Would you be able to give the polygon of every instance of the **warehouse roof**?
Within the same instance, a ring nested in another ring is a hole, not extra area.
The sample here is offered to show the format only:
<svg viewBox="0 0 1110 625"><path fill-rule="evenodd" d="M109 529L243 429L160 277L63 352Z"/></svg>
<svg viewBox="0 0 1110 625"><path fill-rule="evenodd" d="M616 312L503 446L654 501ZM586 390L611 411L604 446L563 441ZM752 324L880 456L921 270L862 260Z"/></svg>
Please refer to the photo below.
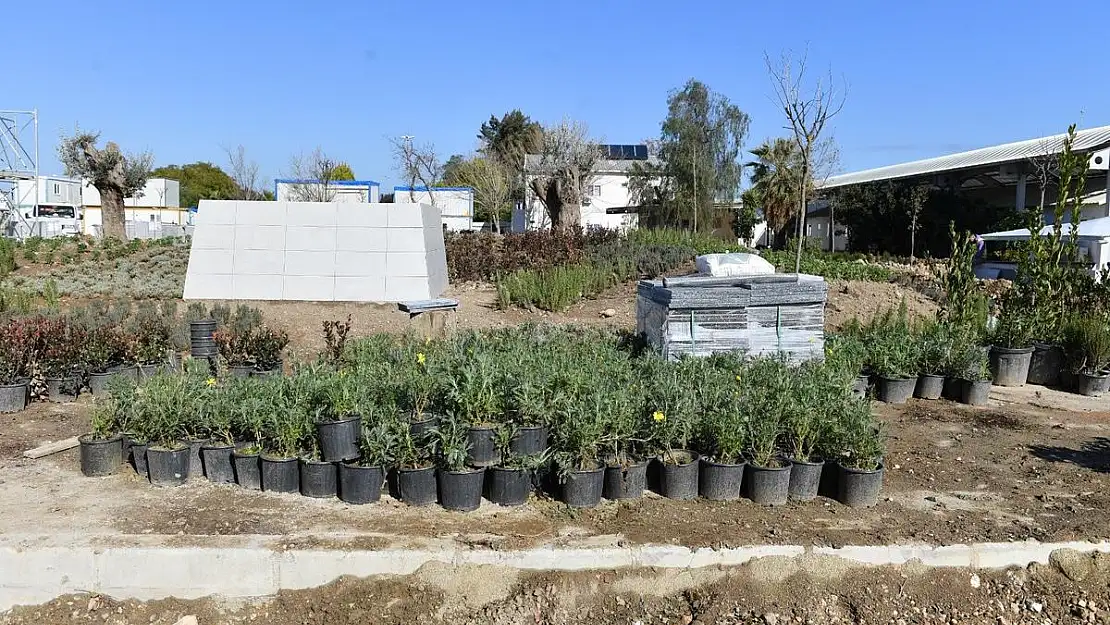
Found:
<svg viewBox="0 0 1110 625"><path fill-rule="evenodd" d="M827 189L871 182L902 179L1015 162L1038 157L1061 153L1066 134L1067 133L1010 143L937 157L833 176L827 179L821 186ZM1110 146L1110 125L1077 131L1073 149L1079 151L1097 151Z"/></svg>

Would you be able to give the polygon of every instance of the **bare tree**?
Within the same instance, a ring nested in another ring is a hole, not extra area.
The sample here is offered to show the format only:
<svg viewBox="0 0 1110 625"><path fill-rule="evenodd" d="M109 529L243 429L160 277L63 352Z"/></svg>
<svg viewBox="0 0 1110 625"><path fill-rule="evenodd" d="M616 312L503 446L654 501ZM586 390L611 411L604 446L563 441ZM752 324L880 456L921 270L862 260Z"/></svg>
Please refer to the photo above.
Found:
<svg viewBox="0 0 1110 625"><path fill-rule="evenodd" d="M234 149L225 146L224 150L227 157L231 177L238 188L236 199L251 200L257 200L262 198L262 193L259 188L259 167L256 161L248 160L244 146L239 145Z"/></svg>
<svg viewBox="0 0 1110 625"><path fill-rule="evenodd" d="M390 139L393 148L397 171L402 175L407 184L410 202L415 202L415 187L422 186L427 190L431 204L437 206L434 187L442 178L444 171L444 166L439 160L433 144L427 143L418 146L413 143L413 137L406 135Z"/></svg>
<svg viewBox="0 0 1110 625"><path fill-rule="evenodd" d="M101 197L102 213L102 231L104 236L127 240L124 198L134 194L143 188L150 174L154 156L148 152L126 156L114 142L108 142L102 150L95 146L100 134L77 131L71 137L63 136L58 147L58 156L65 169L66 175L88 179L90 184L97 189Z"/></svg>
<svg viewBox="0 0 1110 625"><path fill-rule="evenodd" d="M338 162L327 156L320 147L316 147L310 155L301 154L293 157L290 162L290 167L286 177L292 179L290 194L294 201L311 202L332 202L336 196L335 171Z"/></svg>
<svg viewBox="0 0 1110 625"><path fill-rule="evenodd" d="M774 99L782 109L787 121L785 129L791 132L795 143L799 150L801 163L800 180L805 181L814 176L815 166L828 158L820 152L829 150L832 142L823 140L822 134L829 120L841 111L845 103L847 87L838 90L830 72L825 76L819 77L812 86L806 84L806 74L807 58L805 54L795 59L788 53L783 53L777 67L765 53L765 62L772 81ZM799 272L801 255L804 244L807 198L807 184L801 184L796 260L795 273ZM830 229L833 222L830 211Z"/></svg>
<svg viewBox="0 0 1110 625"><path fill-rule="evenodd" d="M1040 195L1038 207L1042 214L1044 213L1046 198L1046 190L1048 185L1059 178L1059 154L1052 150L1047 142L1043 142L1041 146L1042 155L1027 158L1033 177L1038 183Z"/></svg>
<svg viewBox="0 0 1110 625"><path fill-rule="evenodd" d="M572 229L581 224L581 207L586 188L593 180L595 166L600 156L598 145L589 138L587 127L580 122L565 120L558 124L544 129L541 153L529 167L530 187L544 206L553 228Z"/></svg>
<svg viewBox="0 0 1110 625"><path fill-rule="evenodd" d="M476 156L459 163L456 173L458 183L473 188L475 202L493 223L494 230L500 234L501 215L509 204L512 192L511 183L513 172L503 164L487 157Z"/></svg>

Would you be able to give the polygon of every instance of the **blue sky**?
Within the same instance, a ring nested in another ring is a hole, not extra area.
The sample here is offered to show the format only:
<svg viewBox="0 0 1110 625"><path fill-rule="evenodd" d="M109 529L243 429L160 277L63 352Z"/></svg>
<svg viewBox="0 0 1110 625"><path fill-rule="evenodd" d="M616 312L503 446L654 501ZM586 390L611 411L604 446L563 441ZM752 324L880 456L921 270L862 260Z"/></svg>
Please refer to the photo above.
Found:
<svg viewBox="0 0 1110 625"><path fill-rule="evenodd" d="M517 108L545 123L569 117L585 121L596 138L613 143L631 143L657 135L668 92L694 76L730 98L753 118L747 148L782 132L783 119L773 104L763 55L808 48L811 67L843 77L849 84L848 102L832 128L841 152L843 172L1063 131L1071 121L1086 127L1110 124L1110 77L1106 47L1109 13L1104 0L1043 2L1030 0L793 2L564 0L550 3L502 0L484 2L337 0L326 3L243 0L173 2L61 0L15 6L15 23L54 24L57 30L36 43L37 64L6 63L6 78L0 108L39 108L44 172L60 171L54 153L57 137L79 123L130 150L152 150L158 164L225 160L222 146L244 145L269 179L285 172L291 155L320 146L329 156L349 162L358 177L397 182L387 137L408 134L435 145L441 156L474 151L478 126L491 115Z"/></svg>

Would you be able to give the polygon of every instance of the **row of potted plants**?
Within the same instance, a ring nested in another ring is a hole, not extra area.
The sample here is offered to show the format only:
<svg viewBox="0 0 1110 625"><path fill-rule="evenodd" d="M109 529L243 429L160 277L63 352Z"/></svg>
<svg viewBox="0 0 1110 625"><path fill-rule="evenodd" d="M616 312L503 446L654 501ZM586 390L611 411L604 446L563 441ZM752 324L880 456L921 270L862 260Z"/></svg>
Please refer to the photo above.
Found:
<svg viewBox="0 0 1110 625"><path fill-rule="evenodd" d="M124 379L115 382L110 399L97 404L97 429L86 442L124 446L124 440L138 441L130 453L139 465L145 442L146 472L155 484L177 484L201 467L215 481L235 481L245 486L362 500L375 488L364 481L394 475L394 489L401 499L418 505L438 501L454 510L475 508L484 489L490 500L509 505L522 504L541 475L572 506L591 507L603 498L637 497L644 491L652 465L657 469L659 492L673 498L738 499L743 489L755 502L776 504L816 497L822 476L844 476L844 502L864 506L876 501L882 477L882 434L865 401L853 396L841 360L793 366L775 358L746 359L736 355L670 362L639 352L627 338L593 330L530 327L460 334L449 340L434 342L382 335L360 340L319 363L295 366L291 376L272 379L210 379L206 369L180 375L155 376L141 391ZM365 474L355 496L349 496L354 473Z"/></svg>

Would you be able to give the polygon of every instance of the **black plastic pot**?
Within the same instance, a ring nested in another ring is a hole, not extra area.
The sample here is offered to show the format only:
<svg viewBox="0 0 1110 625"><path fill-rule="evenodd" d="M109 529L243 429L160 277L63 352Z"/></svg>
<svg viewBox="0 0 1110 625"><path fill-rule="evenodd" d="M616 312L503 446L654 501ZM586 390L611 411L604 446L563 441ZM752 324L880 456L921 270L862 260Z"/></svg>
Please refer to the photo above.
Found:
<svg viewBox="0 0 1110 625"><path fill-rule="evenodd" d="M281 364L267 368L261 368L257 367L251 370L250 377L278 377L284 374Z"/></svg>
<svg viewBox="0 0 1110 625"><path fill-rule="evenodd" d="M438 417L429 415L424 419L417 421L411 421L409 426L410 434L415 440L420 441L430 433L438 424Z"/></svg>
<svg viewBox="0 0 1110 625"><path fill-rule="evenodd" d="M21 411L25 409L27 404L29 393L29 383L25 381L12 384L6 384L0 385L0 413L13 413Z"/></svg>
<svg viewBox="0 0 1110 625"><path fill-rule="evenodd" d="M380 467L369 467L346 463L340 463L338 469L338 496L340 500L350 504L367 504L379 501L385 477L384 469Z"/></svg>
<svg viewBox="0 0 1110 625"><path fill-rule="evenodd" d="M860 375L853 381L851 389L853 394L858 397L866 397L870 387L870 378L866 375Z"/></svg>
<svg viewBox="0 0 1110 625"><path fill-rule="evenodd" d="M231 455L231 459L236 482L240 487L251 490L261 490L261 469L259 453L243 453L238 450L234 450Z"/></svg>
<svg viewBox="0 0 1110 625"><path fill-rule="evenodd" d="M90 434L79 437L81 472L88 477L96 477L114 474L121 465L123 438L120 434L104 439L98 439Z"/></svg>
<svg viewBox="0 0 1110 625"><path fill-rule="evenodd" d="M993 345L990 350L990 369L995 385L1004 386L1023 386L1027 381L1034 347L1020 348L1006 348Z"/></svg>
<svg viewBox="0 0 1110 625"><path fill-rule="evenodd" d="M193 358L206 358L218 356L218 348L214 339L214 335L216 328L216 320L207 319L190 322L190 353Z"/></svg>
<svg viewBox="0 0 1110 625"><path fill-rule="evenodd" d="M533 478L532 471L525 469L515 469L500 467L491 467L486 471L487 497L491 502L503 506L519 506L526 502L533 487Z"/></svg>
<svg viewBox="0 0 1110 625"><path fill-rule="evenodd" d="M1078 381L1078 374L1066 368L1060 372L1060 379L1059 384L1061 389L1067 391L1076 392Z"/></svg>
<svg viewBox="0 0 1110 625"><path fill-rule="evenodd" d="M987 405L992 384L991 380L963 380L962 384L961 399L962 403L975 406L982 406Z"/></svg>
<svg viewBox="0 0 1110 625"><path fill-rule="evenodd" d="M485 474L485 468L456 471L437 470L437 476L440 503L445 509L466 512L475 510L480 506Z"/></svg>
<svg viewBox="0 0 1110 625"><path fill-rule="evenodd" d="M1099 396L1106 392L1110 386L1110 375L1103 374L1099 375L1094 375L1083 372L1078 372L1076 379L1076 392L1082 395L1089 396Z"/></svg>
<svg viewBox="0 0 1110 625"><path fill-rule="evenodd" d="M248 378L254 369L253 365L229 365L228 370L230 377L235 378Z"/></svg>
<svg viewBox="0 0 1110 625"><path fill-rule="evenodd" d="M361 432L361 417L353 416L341 420L317 423L316 427L322 456L325 462L338 462L356 459L360 456L359 443Z"/></svg>
<svg viewBox="0 0 1110 625"><path fill-rule="evenodd" d="M1055 386L1059 384L1061 371L1064 365L1065 353L1061 345L1034 342L1027 379L1027 383L1048 386Z"/></svg>
<svg viewBox="0 0 1110 625"><path fill-rule="evenodd" d="M818 494L831 499L838 499L839 495L839 486L841 469L839 463L835 461L826 461L822 469Z"/></svg>
<svg viewBox="0 0 1110 625"><path fill-rule="evenodd" d="M397 487L399 498L404 502L413 506L423 506L432 504L437 501L437 486L436 473L434 467L416 468L418 469L402 468L398 469L396 473Z"/></svg>
<svg viewBox="0 0 1110 625"><path fill-rule="evenodd" d="M190 451L188 447L183 446L175 449L169 449L161 447L148 447L145 456L148 469L149 481L156 486L181 486L188 478Z"/></svg>
<svg viewBox="0 0 1110 625"><path fill-rule="evenodd" d="M542 426L534 426L518 427L510 442L510 450L514 456L530 456L542 453L548 449L548 427Z"/></svg>
<svg viewBox="0 0 1110 625"><path fill-rule="evenodd" d="M232 461L232 454L234 450L234 445L226 444L213 444L209 442L202 445L201 452L204 474L210 482L216 483L229 484L235 483L235 473Z"/></svg>
<svg viewBox="0 0 1110 625"><path fill-rule="evenodd" d="M745 480L747 484L748 496L753 502L763 505L785 505L788 500L790 481L792 471L790 462L785 462L783 467L761 467L753 463L748 464L745 473Z"/></svg>
<svg viewBox="0 0 1110 625"><path fill-rule="evenodd" d="M148 465L146 456L149 445L146 441L141 441L127 437L123 446L127 448L125 460L131 465L137 474L145 478L149 477Z"/></svg>
<svg viewBox="0 0 1110 625"><path fill-rule="evenodd" d="M867 471L843 467L841 469L839 496L839 502L851 507L868 507L877 503L883 480L883 467L881 463L875 471Z"/></svg>
<svg viewBox="0 0 1110 625"><path fill-rule="evenodd" d="M963 379L956 377L946 377L943 385L942 396L946 399L953 401L962 401Z"/></svg>
<svg viewBox="0 0 1110 625"><path fill-rule="evenodd" d="M330 462L301 459L299 467L300 475L300 492L303 496L315 498L325 498L336 497L338 490L338 474L336 464Z"/></svg>
<svg viewBox="0 0 1110 625"><path fill-rule="evenodd" d="M278 458L262 455L260 459L261 475L261 486L264 491L291 493L299 492L300 486L299 466L297 458Z"/></svg>
<svg viewBox="0 0 1110 625"><path fill-rule="evenodd" d="M819 493L824 465L824 460L804 462L791 459L788 499L794 501L813 501Z"/></svg>
<svg viewBox="0 0 1110 625"><path fill-rule="evenodd" d="M118 363L108 367L108 372L114 375L117 375L138 383L139 377L139 373L137 368L134 364L126 363Z"/></svg>
<svg viewBox="0 0 1110 625"><path fill-rule="evenodd" d="M669 499L682 500L694 499L698 496L699 480L699 454L684 450L674 450L669 454L672 461L678 461L677 465L667 462L668 454L656 460L660 465L660 494Z"/></svg>
<svg viewBox="0 0 1110 625"><path fill-rule="evenodd" d="M468 431L469 450L467 456L467 464L473 467L486 467L495 465L501 462L500 454L496 448L494 437L494 427L471 426Z"/></svg>
<svg viewBox="0 0 1110 625"><path fill-rule="evenodd" d="M739 499L742 486L746 463L742 462L736 464L720 463L701 458L698 493L704 498L715 501L729 501Z"/></svg>
<svg viewBox="0 0 1110 625"><path fill-rule="evenodd" d="M931 400L940 399L943 394L943 390L945 379L943 376L927 374L923 374L918 377L914 392L914 396L922 399Z"/></svg>
<svg viewBox="0 0 1110 625"><path fill-rule="evenodd" d="M148 380L155 376L162 369L163 365L156 363L148 363L146 364L140 364L136 366L137 378L140 383Z"/></svg>
<svg viewBox="0 0 1110 625"><path fill-rule="evenodd" d="M627 466L618 465L606 466L604 472L602 496L606 499L612 500L635 499L642 497L647 484L648 461L641 461Z"/></svg>
<svg viewBox="0 0 1110 625"><path fill-rule="evenodd" d="M79 392L80 383L75 376L69 376L65 377L45 377L46 397L48 401L60 403L68 403L76 400Z"/></svg>
<svg viewBox="0 0 1110 625"><path fill-rule="evenodd" d="M882 402L894 404L900 404L904 403L912 396L917 384L917 378L893 378L884 376L880 376L878 381L877 390L877 398Z"/></svg>
<svg viewBox="0 0 1110 625"><path fill-rule="evenodd" d="M90 393L94 395L104 395L107 391L107 387L109 382L116 374L108 372L100 372L96 373L90 373L88 377L88 385Z"/></svg>
<svg viewBox="0 0 1110 625"><path fill-rule="evenodd" d="M201 450L204 445L210 442L210 439L204 438L187 438L180 441L188 447L190 453L189 457L188 478L201 477L205 474L201 455Z"/></svg>
<svg viewBox="0 0 1110 625"><path fill-rule="evenodd" d="M593 470L585 470L573 471L566 475L562 488L564 502L570 507L583 508L589 508L597 506L601 501L604 478L604 466Z"/></svg>

